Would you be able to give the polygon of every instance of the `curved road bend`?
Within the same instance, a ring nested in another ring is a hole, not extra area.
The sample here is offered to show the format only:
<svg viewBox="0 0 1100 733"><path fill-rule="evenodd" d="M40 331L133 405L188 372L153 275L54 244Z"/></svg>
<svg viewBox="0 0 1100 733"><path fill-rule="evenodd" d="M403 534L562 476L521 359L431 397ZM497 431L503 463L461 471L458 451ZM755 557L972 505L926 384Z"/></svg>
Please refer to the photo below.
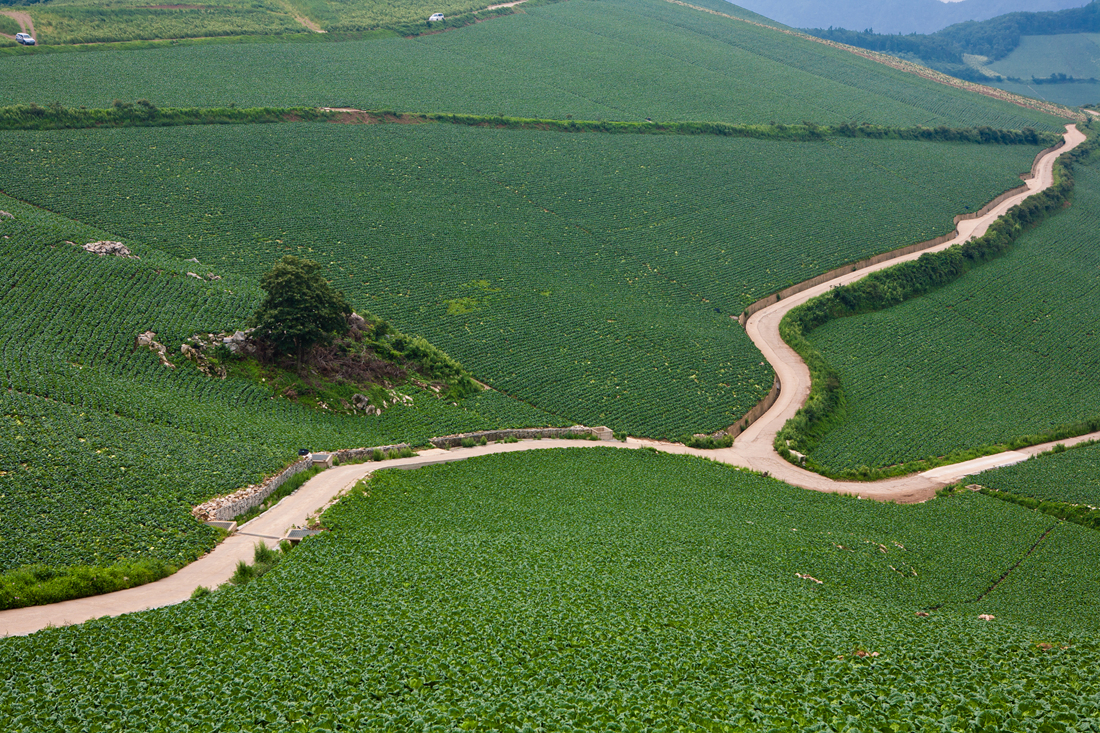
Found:
<svg viewBox="0 0 1100 733"><path fill-rule="evenodd" d="M1027 181L1028 190L1008 199L980 218L959 222L955 238L938 246L853 272L783 300L753 315L746 324L746 331L775 369L783 388L774 406L737 438L731 449L702 450L656 441L629 439L624 443L549 439L444 450L431 449L411 458L336 467L319 474L268 511L243 525L210 553L171 576L157 582L109 594L48 605L0 612L0 636L29 634L49 626L59 626L174 604L187 600L198 586L215 587L229 580L239 562L251 562L255 543L262 542L273 548L291 527L304 525L307 519L374 470L397 467L407 469L491 454L539 449L605 447L632 449L651 446L662 452L695 455L766 473L791 485L823 492L851 494L863 498L904 503L921 502L934 496L936 490L974 473L1016 463L1053 447L1054 442L941 467L920 474L867 483L835 481L788 463L773 451L774 436L787 420L796 413L810 391L808 367L779 337L778 324L786 312L835 286L856 281L870 273L903 261L915 259L925 252L938 251L984 233L990 224L1023 199L1051 185L1054 159L1083 142L1086 137L1069 124L1065 137L1066 144L1042 157L1035 176ZM1068 446L1100 438L1100 432L1060 442Z"/></svg>

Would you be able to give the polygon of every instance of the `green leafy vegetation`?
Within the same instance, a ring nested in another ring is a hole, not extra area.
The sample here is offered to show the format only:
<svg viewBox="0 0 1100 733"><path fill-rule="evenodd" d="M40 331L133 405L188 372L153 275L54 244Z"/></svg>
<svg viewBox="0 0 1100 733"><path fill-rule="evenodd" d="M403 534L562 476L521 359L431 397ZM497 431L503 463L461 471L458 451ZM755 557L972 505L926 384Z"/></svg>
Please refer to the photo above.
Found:
<svg viewBox="0 0 1100 733"><path fill-rule="evenodd" d="M135 257L97 256L73 244L115 239L105 233L4 197L0 207L12 217L0 215L0 392L0 514L17 519L1 530L0 571L15 571L24 566L47 566L58 578L70 566L93 566L97 581L115 576L136 579L128 568L143 560L178 568L214 547L218 532L193 520L190 508L213 496L227 494L277 472L293 461L300 446L330 449L408 442L423 443L434 435L492 428L567 423L491 391L453 403L426 389L406 388L413 404L396 404L379 415L366 417L306 409L273 395L269 388L241 378L220 379L205 375L180 354L181 344L193 334L217 333L242 327L262 297L255 281L168 255L131 241ZM165 367L152 350L134 347L136 335L153 330L175 367Z"/></svg>
<svg viewBox="0 0 1100 733"><path fill-rule="evenodd" d="M247 0L221 0L217 5L189 4L148 5L146 0L120 0L107 7L91 0L53 0L48 3L33 4L30 8L40 43L51 45L91 44L160 39L181 39L210 37L287 36L331 33L340 38L385 28L407 35L460 27L480 20L514 12L510 7L486 11L487 4L473 0L439 0L392 3L369 0L338 2L322 0L284 0L277 2L258 2ZM447 21L428 23L428 17L435 12L444 12Z"/></svg>
<svg viewBox="0 0 1100 733"><path fill-rule="evenodd" d="M404 333L420 333L488 385L569 420L652 437L683 437L724 429L744 415L772 387L772 374L735 319L742 309L762 296L851 261L948 232L958 211L974 210L1015 184L1034 159L1036 147L843 138L793 142L687 135L578 135L446 125L280 125L9 132L0 137L0 153L39 172L26 177L17 169L0 170L0 184L9 194L152 245L221 272L251 280L286 253L315 259L357 310L376 314Z"/></svg>
<svg viewBox="0 0 1100 733"><path fill-rule="evenodd" d="M107 567L86 566L82 565L58 568L41 565L30 565L0 573L0 610L47 604L122 590L158 580L169 575L178 569L158 559L119 562Z"/></svg>
<svg viewBox="0 0 1100 733"><path fill-rule="evenodd" d="M294 355L299 370L307 353L315 347L328 345L336 338L345 335L349 329L348 320L353 312L343 293L332 288L322 273L322 268L319 263L292 255L286 255L260 278L260 287L266 294L250 321L253 338L271 345L276 353Z"/></svg>
<svg viewBox="0 0 1100 733"><path fill-rule="evenodd" d="M837 289L790 314L784 338L809 335L799 348L803 353L819 352L814 388L821 403L794 419L780 436L818 467L842 475L880 476L859 467L889 467L888 474L937 464L937 458L989 446L1017 447L1080 434L1100 428L1097 391L1093 375L1099 367L1094 332L1097 315L1095 231L1100 202L1100 176L1088 145L1073 156L1081 162L1072 176L1063 169L1054 188L1030 200L1010 218L995 224L986 236L965 245L878 273L853 285ZM1028 232L1024 230L1061 207L1075 176L1077 180L1070 208ZM882 344L905 344L904 348L882 350Z"/></svg>
<svg viewBox="0 0 1100 733"><path fill-rule="evenodd" d="M51 53L0 57L0 96L6 103L106 107L115 99L147 99L159 107L293 106L338 107L557 119L641 121L647 118L665 121L701 120L742 124L799 123L808 119L822 126L864 122L892 126L1060 130L1058 118L925 80L813 42L658 0L572 0L538 7L521 6L523 13L456 31L418 37L330 43L187 44L142 50L94 53Z"/></svg>
<svg viewBox="0 0 1100 733"><path fill-rule="evenodd" d="M1045 453L1034 459L994 472L988 472L975 479L976 482L995 491L1043 502L1054 502L1088 508L1100 506L1100 444L1093 443L1063 451Z"/></svg>
<svg viewBox="0 0 1100 733"><path fill-rule="evenodd" d="M196 124L253 124L286 121L307 121L332 119L332 114L313 108L239 108L165 109L159 108L143 98L134 103L114 100L108 109L66 108L57 102L43 107L35 104L0 107L0 130L25 129L58 129L95 127L160 126Z"/></svg>
<svg viewBox="0 0 1100 733"><path fill-rule="evenodd" d="M48 731L109 725L128 713L194 728L516 730L642 730L678 727L707 730L799 730L819 726L888 729L1041 731L1091 720L1095 704L1097 577L1080 559L1095 550L1084 530L974 493L915 506L895 506L796 490L769 479L702 460L638 451L586 450L496 456L410 472L384 471L322 517L330 531L306 540L263 578L168 608L0 641L6 664L0 725ZM1056 590L1055 577L1073 584L1073 596ZM1009 602L1041 588L1026 604ZM993 608L996 621L978 619Z"/></svg>

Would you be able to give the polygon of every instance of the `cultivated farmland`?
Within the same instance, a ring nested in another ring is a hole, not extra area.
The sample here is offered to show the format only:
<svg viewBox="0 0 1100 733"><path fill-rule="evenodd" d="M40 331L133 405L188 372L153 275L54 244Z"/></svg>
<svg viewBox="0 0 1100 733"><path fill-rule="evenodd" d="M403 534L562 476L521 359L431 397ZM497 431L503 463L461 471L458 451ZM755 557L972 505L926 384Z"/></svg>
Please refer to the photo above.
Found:
<svg viewBox="0 0 1100 733"><path fill-rule="evenodd" d="M228 493L284 468L303 446L319 450L425 440L434 435L496 427L548 424L561 421L490 391L452 406L425 391L413 390L413 407L395 407L376 417L327 414L298 407L254 383L206 377L179 355L180 342L193 334L239 329L260 300L255 284L224 271L222 280L205 280L211 269L135 244L140 260L97 256L70 244L111 239L103 232L4 198L0 206L15 218L0 218L0 386L0 514L22 519L4 529L0 549L0 572L35 563L61 567L78 564L109 565L124 559L154 559L179 566L212 547L216 533L191 518L190 507L212 496ZM134 350L135 336L147 330L155 331L178 366L169 370L147 349ZM186 275L192 269L202 269L203 280Z"/></svg>
<svg viewBox="0 0 1100 733"><path fill-rule="evenodd" d="M1042 631L1031 625L1078 606L1057 596L982 622L985 602L968 602L982 593L1054 524L1049 518L974 494L914 507L900 507L796 491L771 480L700 460L645 452L584 450L513 455L375 476L366 489L325 515L332 532L309 540L261 581L177 606L3 641L5 696L0 699L0 726L45 731L121 727L152 719L160 730L246 729L493 730L645 730L675 725L704 730L796 730L816 724L884 728L908 724L923 730L1044 730L1062 720L1090 720L1099 690L1089 671L1100 659L1094 634L1072 626ZM1096 580L1076 565L1058 565L1077 580L1078 598L1095 613ZM1087 550L1089 538L1069 533L1065 542ZM1050 567L1036 555L1020 566Z"/></svg>
<svg viewBox="0 0 1100 733"><path fill-rule="evenodd" d="M830 322L810 334L810 339L838 371L848 402L848 420L824 436L811 453L817 463L835 469L881 466L1039 434L1100 417L1100 388L1094 376L1100 371L1100 347L1095 326L1100 315L1100 252L1097 233L1100 214L1100 170L1095 163L1077 167L1073 206L1022 237L1007 255L971 272L951 285L884 311Z"/></svg>
<svg viewBox="0 0 1100 733"><path fill-rule="evenodd" d="M994 472L987 472L974 480L981 484L995 490L1046 501L1054 501L1095 507L1100 505L1100 444L1093 444L1058 453L1047 453L1036 459Z"/></svg>
<svg viewBox="0 0 1100 733"><path fill-rule="evenodd" d="M114 100L148 99L159 106L340 106L422 112L451 112L559 119L664 120L702 120L753 123L814 121L819 124L866 122L888 125L1060 129L1061 119L920 79L837 50L730 19L704 14L659 0L569 0L453 32L417 38L333 43L186 45L143 50L0 57L0 104L61 102L69 106L107 107Z"/></svg>
<svg viewBox="0 0 1100 733"><path fill-rule="evenodd" d="M463 128L443 125L380 126L290 125L16 132L0 135L1 154L34 165L37 177L0 172L0 186L13 196L249 279L286 252L319 259L355 303L435 342L496 388L561 417L653 437L677 437L731 426L768 391L773 375L735 320L743 308L760 297L847 262L943 234L953 228L951 214L973 210L1015 184L1037 153L1035 147L842 139L797 143L690 136L599 135Z"/></svg>

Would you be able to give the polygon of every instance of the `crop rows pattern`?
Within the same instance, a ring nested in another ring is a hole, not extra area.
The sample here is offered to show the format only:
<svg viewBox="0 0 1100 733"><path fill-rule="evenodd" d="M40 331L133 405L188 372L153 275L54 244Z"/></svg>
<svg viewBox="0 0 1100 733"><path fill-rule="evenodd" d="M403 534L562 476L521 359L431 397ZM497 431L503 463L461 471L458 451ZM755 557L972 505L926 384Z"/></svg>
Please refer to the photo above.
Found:
<svg viewBox="0 0 1100 733"><path fill-rule="evenodd" d="M424 393L415 393L413 408L395 408L371 418L312 412L271 396L271 392L246 381L208 379L179 356L179 343L193 333L241 329L260 298L256 283L227 273L222 280L200 281L185 274L190 269L209 270L134 244L141 260L95 256L64 241L88 242L110 238L104 233L5 198L0 207L16 216L0 221L0 427L0 514L17 520L0 529L0 572L31 563L108 565L120 559L157 558L174 565L191 559L213 545L214 532L191 519L190 508L210 497L231 492L279 470L293 460L299 447L326 449L424 441L434 435L506 426L528 426L561 421L490 391L454 407ZM152 329L175 355L176 370L165 368L149 350L133 350L136 335Z"/></svg>
<svg viewBox="0 0 1100 733"><path fill-rule="evenodd" d="M657 0L570 0L452 32L407 39L330 43L207 44L87 55L75 53L0 58L0 97L6 104L59 101L68 106L106 107L115 99L148 99L160 107L265 106L352 106L370 109L505 115L523 117L628 120L697 120L750 123L815 121L820 124L863 122L889 125L1061 129L1062 120L1002 102L939 85L821 45Z"/></svg>
<svg viewBox="0 0 1100 733"><path fill-rule="evenodd" d="M943 289L877 313L830 322L810 335L810 340L837 369L848 400L848 421L828 433L811 453L818 463L837 469L886 465L1014 439L1095 418L1100 414L1100 340L1096 337L1100 314L1100 169L1095 164L1077 168L1073 206L1022 237L1009 254L981 267Z"/></svg>
<svg viewBox="0 0 1100 733"><path fill-rule="evenodd" d="M811 729L1093 731L1100 693L1093 670L1100 658L1095 629L1035 627L1069 607L1061 597L987 623L976 618L987 606L971 602L1051 527L1052 519L974 494L907 507L804 492L765 478L697 459L640 452L585 449L502 455L413 471L376 473L365 494L355 494L325 515L331 531L307 541L262 580L173 607L0 641L0 724L7 730L63 731L141 727L150 731L315 730L748 730L791 731ZM1096 606L1097 582L1085 570L1080 602ZM944 601L950 605L922 619L914 611Z"/></svg>
<svg viewBox="0 0 1100 733"><path fill-rule="evenodd" d="M985 146L850 139L794 143L702 137L613 136L463 128L443 125L373 126L287 124L241 128L220 127L12 133L0 136L0 151L36 166L35 178L0 172L0 184L12 195L239 275L253 278L287 251L321 260L357 306L392 320L402 330L421 333L498 389L562 417L655 437L674 437L731 426L771 388L771 370L734 320L743 307L760 297L849 261L946 233L953 213L976 208L1015 184L1037 151L1027 146Z"/></svg>
<svg viewBox="0 0 1100 733"><path fill-rule="evenodd" d="M1065 452L1045 454L1038 458L993 472L983 473L978 481L983 485L996 490L1047 501L1053 501L1092 506L1100 506L1100 443L1087 446L1081 446Z"/></svg>

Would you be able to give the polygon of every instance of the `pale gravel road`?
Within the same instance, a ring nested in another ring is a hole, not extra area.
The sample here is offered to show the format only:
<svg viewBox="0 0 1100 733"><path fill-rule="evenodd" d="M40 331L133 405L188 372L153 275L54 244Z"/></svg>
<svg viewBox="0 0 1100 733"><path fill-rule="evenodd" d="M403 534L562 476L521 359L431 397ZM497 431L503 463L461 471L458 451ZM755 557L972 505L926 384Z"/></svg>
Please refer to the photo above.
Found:
<svg viewBox="0 0 1100 733"><path fill-rule="evenodd" d="M903 261L915 259L925 252L938 251L984 233L991 223L1025 198L1051 185L1054 159L1083 142L1086 137L1069 124L1064 146L1046 155L1035 168L1035 176L1026 182L1028 190L1001 203L982 217L959 222L956 238L937 246L853 272L780 301L747 319L746 331L775 369L783 388L774 406L737 438L732 448L707 451L656 441L629 439L625 442L598 442L567 440L524 441L446 450L431 449L411 458L337 467L319 474L267 512L245 524L210 553L166 579L132 589L50 605L0 612L0 636L29 634L49 626L59 626L174 604L187 600L196 587L215 587L229 579L240 561L251 562L256 542L274 547L290 528L304 525L308 517L332 501L372 471L385 468L412 468L492 454L541 449L607 447L630 449L652 447L663 452L699 456L761 472L798 487L824 492L848 494L867 499L912 503L931 499L938 489L971 474L1020 462L1053 447L1054 443L998 454L913 475L868 483L834 481L786 462L772 449L776 432L796 413L810 391L810 375L804 363L780 338L777 324L788 311L835 286L856 281L870 273ZM1097 433L1059 442L1068 446L1100 438Z"/></svg>

